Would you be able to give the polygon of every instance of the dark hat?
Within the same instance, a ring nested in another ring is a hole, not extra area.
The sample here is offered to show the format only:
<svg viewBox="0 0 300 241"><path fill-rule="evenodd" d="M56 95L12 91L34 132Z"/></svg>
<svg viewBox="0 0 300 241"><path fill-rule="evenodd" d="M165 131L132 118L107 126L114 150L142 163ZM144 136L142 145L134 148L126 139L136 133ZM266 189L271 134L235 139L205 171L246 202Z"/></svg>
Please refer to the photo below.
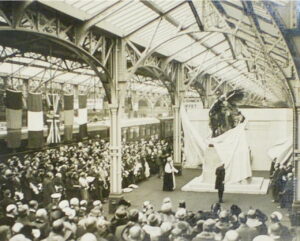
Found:
<svg viewBox="0 0 300 241"><path fill-rule="evenodd" d="M129 220L134 221L134 220L138 220L139 218L139 211L136 209L131 209L129 212Z"/></svg>
<svg viewBox="0 0 300 241"><path fill-rule="evenodd" d="M127 206L125 207L130 207L131 205L130 201L126 201L125 199L121 199L118 204L119 206L122 205Z"/></svg>
<svg viewBox="0 0 300 241"><path fill-rule="evenodd" d="M115 213L115 217L118 219L123 219L127 217L127 213L125 209L123 207L119 207L119 209L118 207Z"/></svg>
<svg viewBox="0 0 300 241"><path fill-rule="evenodd" d="M186 208L186 204L184 200L181 200L179 203L179 208Z"/></svg>
<svg viewBox="0 0 300 241"><path fill-rule="evenodd" d="M149 225L154 226L160 225L159 224L159 220L160 222L158 215L156 214L150 214L148 217L147 222L148 220Z"/></svg>

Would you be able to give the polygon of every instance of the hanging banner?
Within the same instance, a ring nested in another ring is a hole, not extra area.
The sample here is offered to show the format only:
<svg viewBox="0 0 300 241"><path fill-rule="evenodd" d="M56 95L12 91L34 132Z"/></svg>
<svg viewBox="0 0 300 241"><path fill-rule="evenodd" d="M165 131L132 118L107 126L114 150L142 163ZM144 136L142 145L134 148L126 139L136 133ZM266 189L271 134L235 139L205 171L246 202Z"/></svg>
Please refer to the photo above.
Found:
<svg viewBox="0 0 300 241"><path fill-rule="evenodd" d="M18 91L10 90L6 90L6 112L7 134L7 147L10 148L16 148L20 147L21 143L21 138L22 118L22 108L23 104L22 97L22 92Z"/></svg>
<svg viewBox="0 0 300 241"><path fill-rule="evenodd" d="M28 126L28 147L31 148L40 148L44 145L43 130L43 119L42 98L42 94L40 93L28 93L28 112L27 116L28 122L27 120Z"/></svg>
<svg viewBox="0 0 300 241"><path fill-rule="evenodd" d="M78 96L79 102L78 116L79 132L79 138L82 139L87 137L87 119L88 115L87 114L87 96L85 95L80 95Z"/></svg>
<svg viewBox="0 0 300 241"><path fill-rule="evenodd" d="M64 95L64 140L67 141L71 141L72 139L73 128L74 120L74 96L72 95Z"/></svg>
<svg viewBox="0 0 300 241"><path fill-rule="evenodd" d="M61 140L60 136L59 121L60 123L59 114L59 108L60 96L57 94L47 94L47 100L48 110L49 110L47 115L48 131L47 143L49 144L54 143L59 143Z"/></svg>

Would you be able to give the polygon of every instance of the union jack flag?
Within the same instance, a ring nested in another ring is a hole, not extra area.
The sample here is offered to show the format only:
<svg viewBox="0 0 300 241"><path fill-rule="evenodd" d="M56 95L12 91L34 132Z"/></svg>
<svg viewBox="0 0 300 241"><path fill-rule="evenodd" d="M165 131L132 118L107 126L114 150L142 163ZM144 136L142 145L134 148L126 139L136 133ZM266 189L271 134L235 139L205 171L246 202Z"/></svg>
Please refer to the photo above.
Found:
<svg viewBox="0 0 300 241"><path fill-rule="evenodd" d="M59 119L59 110L60 96L57 94L47 94L47 104L49 108L49 110L47 116L48 128L48 132L47 143L49 144L54 143L58 143L61 141L59 125L60 120Z"/></svg>

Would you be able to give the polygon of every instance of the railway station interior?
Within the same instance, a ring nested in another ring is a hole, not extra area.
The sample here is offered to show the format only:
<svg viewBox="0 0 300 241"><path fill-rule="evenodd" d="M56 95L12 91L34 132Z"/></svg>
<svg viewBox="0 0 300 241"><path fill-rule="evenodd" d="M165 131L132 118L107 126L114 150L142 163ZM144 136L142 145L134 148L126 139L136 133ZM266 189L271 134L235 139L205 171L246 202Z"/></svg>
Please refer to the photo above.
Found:
<svg viewBox="0 0 300 241"><path fill-rule="evenodd" d="M296 241L300 239L300 145L300 3L295 0L44 0L0 1L0 240L23 241L58 240L101 241Z"/></svg>

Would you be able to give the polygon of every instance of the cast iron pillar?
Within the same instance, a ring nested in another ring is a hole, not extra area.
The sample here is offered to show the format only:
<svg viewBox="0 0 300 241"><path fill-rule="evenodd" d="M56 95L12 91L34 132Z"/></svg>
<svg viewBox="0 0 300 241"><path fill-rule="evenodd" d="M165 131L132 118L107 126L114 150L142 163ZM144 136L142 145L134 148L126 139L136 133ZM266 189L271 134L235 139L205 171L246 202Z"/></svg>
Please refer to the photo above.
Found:
<svg viewBox="0 0 300 241"><path fill-rule="evenodd" d="M108 64L112 78L112 83L110 83L111 96L110 107L109 105L110 113L110 157L111 161L110 174L110 184L109 207L109 212L114 213L119 201L123 198L122 193L122 174L121 170L122 164L122 151L121 132L121 128L120 121L124 107L126 84L125 79L127 75L126 72L126 64L125 47L124 43L122 39L116 39L116 43L114 47L111 55Z"/></svg>
<svg viewBox="0 0 300 241"><path fill-rule="evenodd" d="M182 153L181 142L181 135L182 133L181 128L182 130L181 123L180 110L184 95L184 76L183 67L182 65L178 65L176 77L175 82L175 90L174 97L175 105L173 105L173 153L174 167L179 171L178 175L182 175L182 156L181 151Z"/></svg>
<svg viewBox="0 0 300 241"><path fill-rule="evenodd" d="M299 213L300 216L300 106L296 106L294 109L293 131L294 155L294 194L293 209L293 213L295 214ZM300 225L300 223L297 224Z"/></svg>

